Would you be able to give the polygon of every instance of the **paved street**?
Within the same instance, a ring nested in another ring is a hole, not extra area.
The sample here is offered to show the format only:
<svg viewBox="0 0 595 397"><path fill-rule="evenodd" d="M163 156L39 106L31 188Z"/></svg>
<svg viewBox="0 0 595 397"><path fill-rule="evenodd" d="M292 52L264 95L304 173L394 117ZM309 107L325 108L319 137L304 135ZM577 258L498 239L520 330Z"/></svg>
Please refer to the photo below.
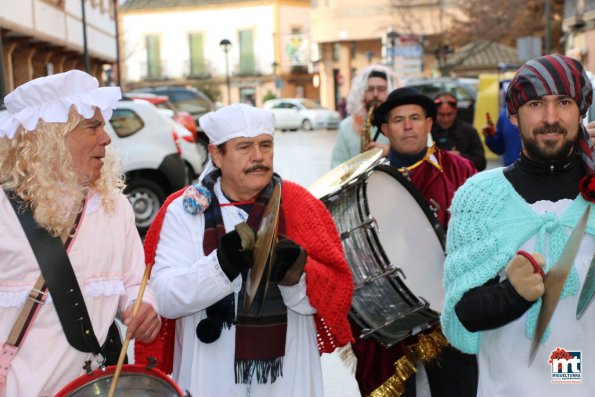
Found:
<svg viewBox="0 0 595 397"><path fill-rule="evenodd" d="M274 166L276 171L284 178L300 184L306 187L309 185L330 169L330 165L331 153L335 142L337 130L316 130L308 132L303 131L289 132L281 132L277 131L275 135L275 159Z"/></svg>
<svg viewBox="0 0 595 397"><path fill-rule="evenodd" d="M318 130L309 132L302 131L294 132L277 132L275 136L275 159L274 166L276 171L284 178L295 182L307 187L322 175L330 169L330 162L332 150L335 142L337 131ZM359 397L360 395L355 379L340 359L338 353L326 354L322 356L322 363L324 382L325 397Z"/></svg>

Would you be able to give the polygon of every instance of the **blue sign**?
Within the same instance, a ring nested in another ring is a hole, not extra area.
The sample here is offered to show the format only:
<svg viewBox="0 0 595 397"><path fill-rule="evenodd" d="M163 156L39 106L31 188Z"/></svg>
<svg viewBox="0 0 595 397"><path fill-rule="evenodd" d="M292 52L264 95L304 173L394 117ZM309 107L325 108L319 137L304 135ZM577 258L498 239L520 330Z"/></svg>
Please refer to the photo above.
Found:
<svg viewBox="0 0 595 397"><path fill-rule="evenodd" d="M387 56L392 57L392 56L396 57L411 58L423 58L423 49L421 45L401 45L390 48L387 48Z"/></svg>

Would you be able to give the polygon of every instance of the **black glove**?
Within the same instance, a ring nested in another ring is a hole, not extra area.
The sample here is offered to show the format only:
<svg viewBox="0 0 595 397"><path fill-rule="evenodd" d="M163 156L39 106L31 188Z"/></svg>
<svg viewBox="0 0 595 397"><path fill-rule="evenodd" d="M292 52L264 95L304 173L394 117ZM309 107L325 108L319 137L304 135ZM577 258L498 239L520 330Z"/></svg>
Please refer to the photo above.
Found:
<svg viewBox="0 0 595 397"><path fill-rule="evenodd" d="M275 249L275 263L274 263L272 279L279 284L287 286L297 284L303 272L307 257L306 251L298 244L291 240L281 237Z"/></svg>
<svg viewBox="0 0 595 397"><path fill-rule="evenodd" d="M244 223L236 225L234 230L228 233L222 237L219 248L217 251L217 256L221 267L224 272L231 281L235 279L240 273L249 269L252 264L252 250L255 238L255 234L251 227Z"/></svg>
<svg viewBox="0 0 595 397"><path fill-rule="evenodd" d="M211 343L215 341L219 338L224 324L228 330L234 322L235 314L235 309L234 294L232 293L221 300L215 303L206 309L206 313L207 317L199 322L196 329L196 333L199 340L204 343Z"/></svg>

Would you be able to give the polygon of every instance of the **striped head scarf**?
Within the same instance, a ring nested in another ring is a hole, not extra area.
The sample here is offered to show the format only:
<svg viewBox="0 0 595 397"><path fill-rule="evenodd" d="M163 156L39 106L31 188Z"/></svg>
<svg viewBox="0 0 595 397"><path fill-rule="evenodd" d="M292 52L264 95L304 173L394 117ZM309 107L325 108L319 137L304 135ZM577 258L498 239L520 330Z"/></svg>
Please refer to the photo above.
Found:
<svg viewBox="0 0 595 397"><path fill-rule="evenodd" d="M593 90L589 79L581 63L569 57L557 54L553 54L536 58L528 61L518 69L507 90L506 99L508 115L517 114L519 108L527 101L549 95L567 95L575 100L579 108L581 115L585 115L592 102ZM582 122L579 128L579 137L577 145L586 167L592 173L595 169L595 154L594 147Z"/></svg>

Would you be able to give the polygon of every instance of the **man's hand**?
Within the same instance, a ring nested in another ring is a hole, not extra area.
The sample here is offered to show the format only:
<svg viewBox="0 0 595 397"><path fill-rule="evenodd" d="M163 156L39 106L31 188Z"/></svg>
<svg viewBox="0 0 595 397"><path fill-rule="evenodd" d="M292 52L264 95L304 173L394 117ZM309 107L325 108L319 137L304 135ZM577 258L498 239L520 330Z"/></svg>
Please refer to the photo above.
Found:
<svg viewBox="0 0 595 397"><path fill-rule="evenodd" d="M255 241L256 235L252 228L243 221L235 226L234 230L224 235L221 239L220 247L217 251L217 255L221 268L231 282L242 272L248 270L252 264L252 251Z"/></svg>
<svg viewBox="0 0 595 397"><path fill-rule="evenodd" d="M508 264L505 272L510 282L518 294L528 301L535 301L544 294L544 280L540 273L536 272L530 261L524 256L516 254ZM542 256L538 253L533 253L531 254L539 266L543 268L545 264Z"/></svg>
<svg viewBox="0 0 595 397"><path fill-rule="evenodd" d="M492 125L487 124L482 127L482 134L485 136L483 137L493 136L495 133L495 129L493 125Z"/></svg>
<svg viewBox="0 0 595 397"><path fill-rule="evenodd" d="M132 317L133 304L123 313L123 321L127 328L126 336L141 342L147 343L151 342L156 338L161 326L161 320L158 314L150 304L143 302L140 305L136 316Z"/></svg>
<svg viewBox="0 0 595 397"><path fill-rule="evenodd" d="M586 127L588 134L590 138L594 143L595 141L595 121L591 121Z"/></svg>
<svg viewBox="0 0 595 397"><path fill-rule="evenodd" d="M383 144L373 141L371 141L366 148L366 151L374 148L378 148L382 149L382 157L386 157L388 154L390 147L390 145L388 144Z"/></svg>
<svg viewBox="0 0 595 397"><path fill-rule="evenodd" d="M303 248L292 240L281 237L275 249L275 263L273 269L272 279L280 285L289 286L297 284L299 281L303 272L307 258L307 254Z"/></svg>

